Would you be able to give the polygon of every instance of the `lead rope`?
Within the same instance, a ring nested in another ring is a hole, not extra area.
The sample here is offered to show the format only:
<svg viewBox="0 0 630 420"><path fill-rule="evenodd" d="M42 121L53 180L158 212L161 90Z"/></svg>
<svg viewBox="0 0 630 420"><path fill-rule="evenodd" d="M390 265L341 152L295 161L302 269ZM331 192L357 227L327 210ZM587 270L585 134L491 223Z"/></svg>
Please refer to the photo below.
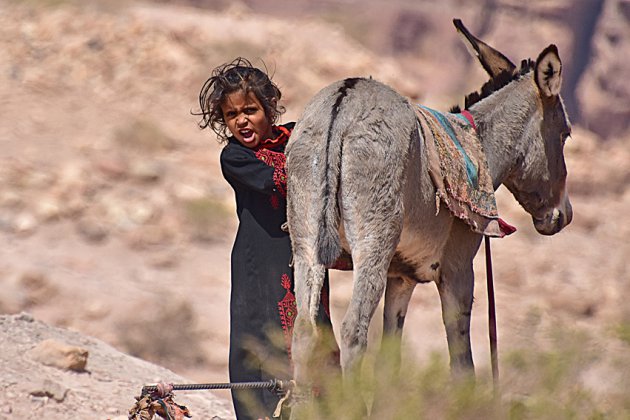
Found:
<svg viewBox="0 0 630 420"><path fill-rule="evenodd" d="M490 238L485 235L486 272L487 276L488 304L489 326L489 335L493 384L495 396L498 396L499 386L499 372L498 363L497 340L497 334L496 315L494 289L493 281L492 264L490 242ZM460 112L470 124L476 132L477 128L472 115L467 109ZM506 234L514 233L512 231Z"/></svg>
<svg viewBox="0 0 630 420"><path fill-rule="evenodd" d="M485 247L486 265L487 281L489 328L489 336L493 384L495 396L498 395L499 387L499 372L497 346L497 333L496 316L495 301L493 281L492 263L490 243L490 238L485 235Z"/></svg>

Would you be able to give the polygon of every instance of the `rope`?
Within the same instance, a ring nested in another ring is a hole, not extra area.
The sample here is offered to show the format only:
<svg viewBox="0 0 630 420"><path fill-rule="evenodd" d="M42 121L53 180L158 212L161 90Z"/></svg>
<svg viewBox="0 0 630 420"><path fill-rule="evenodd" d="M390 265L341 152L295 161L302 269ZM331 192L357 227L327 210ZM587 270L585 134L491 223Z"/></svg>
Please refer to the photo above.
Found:
<svg viewBox="0 0 630 420"><path fill-rule="evenodd" d="M487 280L488 302L489 330L489 335L491 359L493 381L495 394L497 393L499 388L499 375L497 343L497 327L496 318L495 301L493 281L492 264L490 244L490 238L485 235L485 248L486 264Z"/></svg>

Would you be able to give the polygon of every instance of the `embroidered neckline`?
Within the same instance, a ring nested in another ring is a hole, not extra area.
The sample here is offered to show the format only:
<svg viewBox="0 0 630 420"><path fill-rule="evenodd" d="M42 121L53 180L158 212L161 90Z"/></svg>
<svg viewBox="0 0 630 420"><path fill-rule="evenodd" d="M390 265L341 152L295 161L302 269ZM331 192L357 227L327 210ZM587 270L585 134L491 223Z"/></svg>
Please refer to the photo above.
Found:
<svg viewBox="0 0 630 420"><path fill-rule="evenodd" d="M270 138L262 140L255 150L275 148L286 143L290 137L291 131L287 128L283 126L278 126L274 125L272 128L272 132L280 132L275 138Z"/></svg>

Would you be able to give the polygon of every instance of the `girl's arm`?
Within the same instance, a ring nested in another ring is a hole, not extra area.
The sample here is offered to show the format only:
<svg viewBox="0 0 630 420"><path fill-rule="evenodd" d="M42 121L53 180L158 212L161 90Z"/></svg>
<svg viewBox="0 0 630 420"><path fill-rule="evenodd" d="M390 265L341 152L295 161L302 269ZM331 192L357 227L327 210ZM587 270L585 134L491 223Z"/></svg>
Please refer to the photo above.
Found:
<svg viewBox="0 0 630 420"><path fill-rule="evenodd" d="M279 173L284 173L284 158L280 162L276 159L275 166L262 160L252 151L236 146L228 145L223 149L220 159L223 175L228 182L234 187L246 188L261 193L270 195L281 191L285 187L278 182Z"/></svg>

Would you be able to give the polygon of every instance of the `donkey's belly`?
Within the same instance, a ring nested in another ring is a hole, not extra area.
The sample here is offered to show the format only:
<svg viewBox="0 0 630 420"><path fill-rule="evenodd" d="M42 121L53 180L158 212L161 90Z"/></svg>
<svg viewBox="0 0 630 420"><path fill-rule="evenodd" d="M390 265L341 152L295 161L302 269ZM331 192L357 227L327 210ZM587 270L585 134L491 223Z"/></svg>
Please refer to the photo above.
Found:
<svg viewBox="0 0 630 420"><path fill-rule="evenodd" d="M447 235L436 232L425 232L421 230L404 229L401 235L400 241L395 254L394 263L401 261L407 270L412 270L417 281L424 282L437 281L440 277L442 261ZM392 264L392 268L396 269L396 264Z"/></svg>

